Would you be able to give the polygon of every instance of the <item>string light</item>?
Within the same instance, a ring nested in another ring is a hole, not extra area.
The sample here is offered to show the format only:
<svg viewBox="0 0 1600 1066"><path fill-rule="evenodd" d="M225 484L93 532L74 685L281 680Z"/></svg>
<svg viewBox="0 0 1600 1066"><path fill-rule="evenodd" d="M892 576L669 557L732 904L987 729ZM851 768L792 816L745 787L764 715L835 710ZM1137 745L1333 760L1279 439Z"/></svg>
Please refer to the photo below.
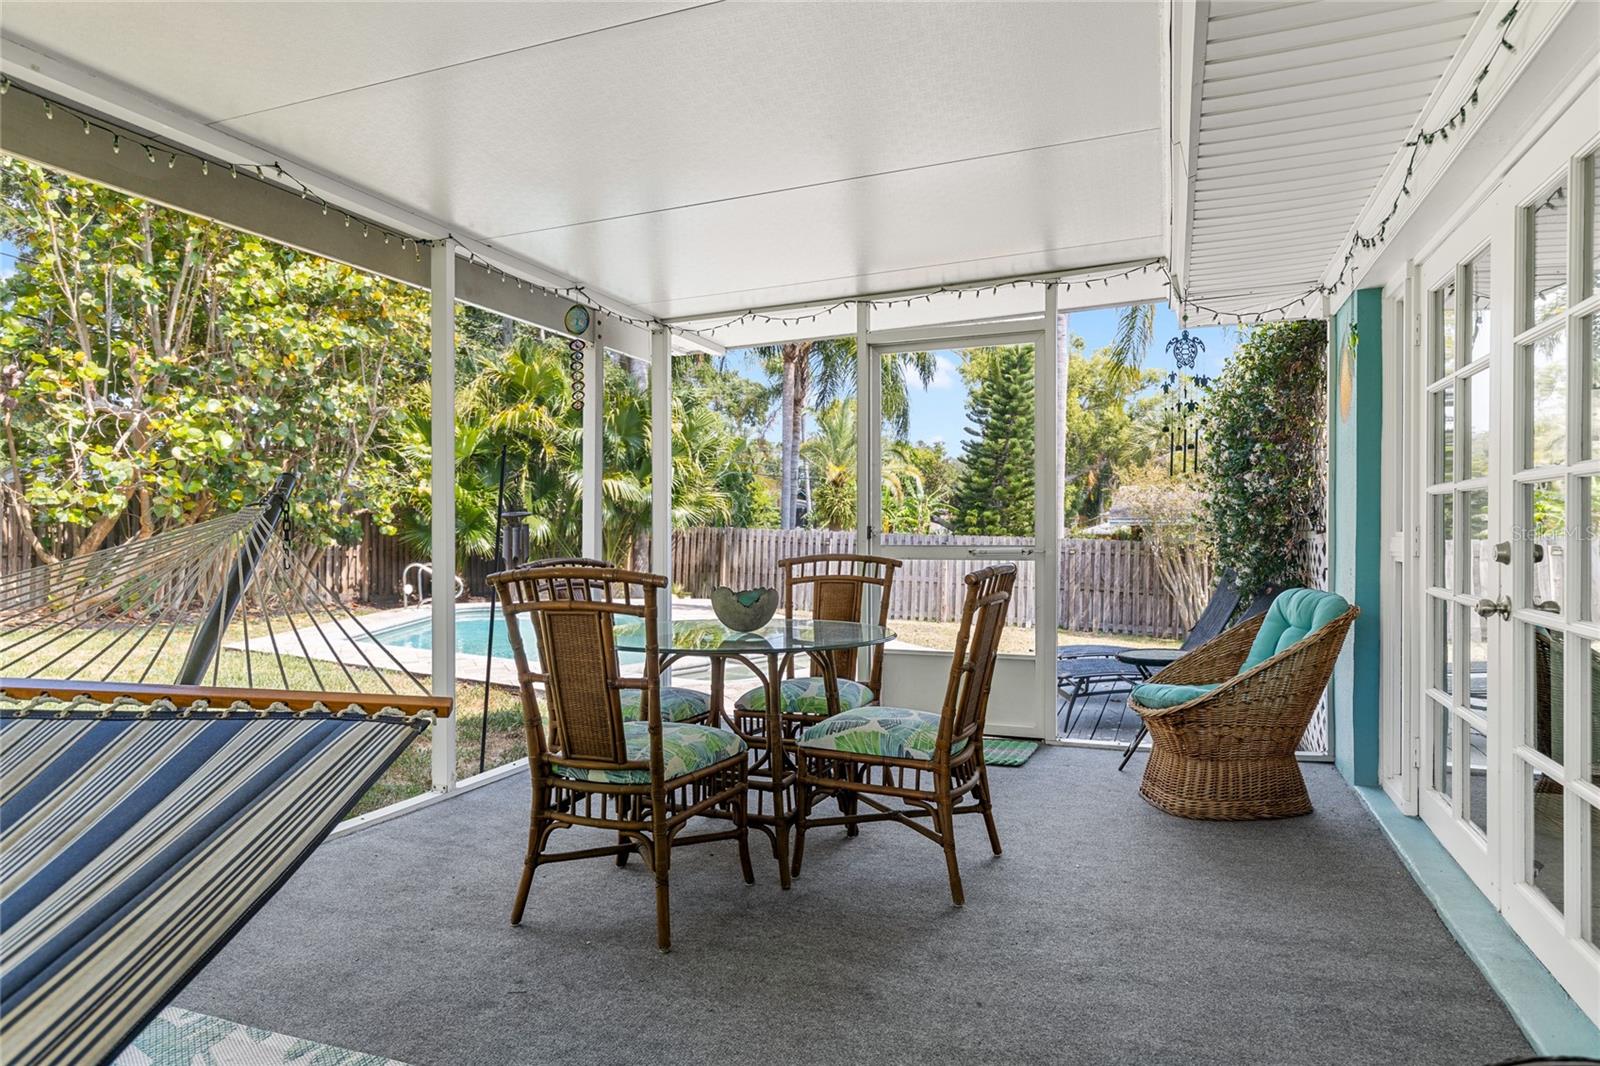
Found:
<svg viewBox="0 0 1600 1066"><path fill-rule="evenodd" d="M1404 199L1412 195L1411 183L1419 157L1426 148L1467 123L1469 108L1479 106L1481 86L1502 54L1517 51L1508 34L1521 6L1519 0L1499 19L1500 38L1497 46L1474 77L1468 98L1438 127L1421 129L1401 146L1409 151L1400 190L1373 231L1353 234L1332 284L1320 283L1275 307L1239 312L1221 309L1187 295L1165 259L1156 259L1125 270L1084 278L1044 277L933 288L925 292L886 298L845 298L801 314L773 314L750 310L713 325L693 329L704 336L751 322L790 326L818 321L841 310L861 305L882 309L931 302L935 296L954 294L957 300L1021 286L1057 285L1065 293L1076 283L1092 289L1095 281L1108 288L1112 281L1156 271L1163 276L1179 309L1201 311L1217 322L1254 323L1286 315L1291 309L1306 306L1314 297L1331 295L1344 286L1359 252L1382 246ZM664 328L676 333L690 330L684 319L673 322L629 315L592 298L582 286L551 287L528 280L528 290L581 303L617 321L643 328ZM121 152L122 132L28 88L24 90L42 101L46 118L53 119L56 106L81 121L86 135L97 129L109 135L114 155ZM315 203L324 217L330 213L330 202L275 162L250 164L258 181L266 181L262 166L270 167L279 180L293 187L302 200ZM169 169L175 168L178 154L200 160L201 174L209 176L210 159L186 149L162 143L137 141L154 164L156 149L169 153ZM432 247L440 242L415 238L380 227L387 243L399 236L402 250L410 240L418 263L424 243ZM467 249L469 262L506 279L508 275ZM12 89L11 79L0 76L0 96ZM238 163L226 163L233 179L239 178ZM350 227L353 216L341 211L346 229ZM369 223L362 221L363 237L369 234ZM461 242L451 233L442 239Z"/></svg>

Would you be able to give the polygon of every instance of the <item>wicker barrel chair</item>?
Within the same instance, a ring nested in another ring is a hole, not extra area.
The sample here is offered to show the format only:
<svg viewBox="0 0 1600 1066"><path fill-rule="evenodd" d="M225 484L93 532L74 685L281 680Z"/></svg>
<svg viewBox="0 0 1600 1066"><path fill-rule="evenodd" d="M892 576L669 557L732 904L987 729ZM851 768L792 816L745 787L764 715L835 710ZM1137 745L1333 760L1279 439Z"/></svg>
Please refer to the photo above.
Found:
<svg viewBox="0 0 1600 1066"><path fill-rule="evenodd" d="M657 593L666 586L661 576L617 569L577 565L513 570L489 576L498 594L518 669L532 782L532 804L527 852L511 921L520 924L536 868L552 862L607 856L624 866L630 854L639 853L655 876L658 948L671 948L668 879L672 848L690 844L733 839L746 884L753 881L748 845L748 747L736 734L711 726L666 720L660 694ZM642 625L647 647L640 677L623 676L613 630L617 624ZM553 851L551 837L562 828L593 828L614 831L617 843ZM538 651L538 669L525 648L520 617L529 616ZM724 820L728 828L685 832L696 817ZM641 720L629 720L622 696L638 691ZM541 689L549 711L549 729L544 728L537 691Z"/></svg>
<svg viewBox="0 0 1600 1066"><path fill-rule="evenodd" d="M1128 705L1146 722L1154 742L1139 794L1165 812L1189 818L1235 820L1281 818L1311 813L1312 807L1294 752L1323 693L1348 632L1360 610L1333 593L1291 588L1278 596L1265 614L1249 620L1175 661L1133 692Z"/></svg>

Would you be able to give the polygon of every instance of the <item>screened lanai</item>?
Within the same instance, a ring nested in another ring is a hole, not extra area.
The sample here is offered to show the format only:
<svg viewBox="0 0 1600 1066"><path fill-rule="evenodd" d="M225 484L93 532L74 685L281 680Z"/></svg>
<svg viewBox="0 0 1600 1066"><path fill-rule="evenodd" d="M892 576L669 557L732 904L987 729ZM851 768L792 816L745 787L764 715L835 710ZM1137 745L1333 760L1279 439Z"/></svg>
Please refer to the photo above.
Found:
<svg viewBox="0 0 1600 1066"><path fill-rule="evenodd" d="M490 687L534 683L493 628L520 597L583 600L588 579L566 573L567 592L491 583L498 607L446 594L495 567L467 561L455 463L428 466L427 554L407 568L397 622L413 629L396 663L432 693L298 703L215 685L101 690L49 672L0 687L66 719L85 699L140 721L229 701L241 718L327 719L347 741L374 725L367 767L353 762L213 935L141 1006L162 1042L94 1045L141 1064L309 1048L347 1062L728 1061L763 1053L805 1061L1508 1062L1531 1053L1596 1053L1592 792L1577 741L1562 775L1535 751L1527 794L1564 810L1567 825L1502 853L1505 881L1566 878L1561 946L1507 923L1471 826L1474 795L1511 795L1512 760L1484 704L1516 714L1526 672L1467 613L1499 590L1423 582L1420 499L1460 494L1451 546L1486 547L1489 486L1469 467L1434 485L1433 452L1405 434L1445 386L1420 374L1446 324L1471 347L1469 303L1431 304L1440 230L1491 196L1532 129L1568 131L1572 283L1569 414L1587 420L1593 337L1594 144L1575 133L1595 95L1595 6L1581 3L1132 1L1110 3L11 3L0 10L0 153L425 293L427 410L412 444L436 457L456 454L461 329L480 311L562 353L560 414L578 419L576 477L556 488L578 513L578 556L629 563L608 535L610 374L639 383L650 478L641 481L642 628L712 619L712 600L676 587L675 366L769 348L849 342L849 361L835 372L852 519L813 545L951 570L948 634L885 636L848 666L902 705L958 717L962 665L984 661L985 737L1024 744L1033 757L953 779L983 818L930 826L844 825L869 804L843 792L802 846L780 803L807 803L801 764L745 814L672 859L672 953L666 950L664 864L539 773L539 752L476 772L458 753L461 681L481 670L486 751ZM1161 804L1158 759L1131 689L1227 630L1239 654L1189 701L1296 646L1250 644L1283 585L1224 603L1212 632L1180 643L1228 583L1211 569L1190 618L1162 629L1152 664L1086 706L1117 723L1106 739L1070 746L1074 712L1051 619L1065 618L1069 523L1061 494L1072 317L1146 306L1209 338L1297 320L1318 323L1319 514L1306 527L1305 589L1349 637L1257 704L1305 708L1269 759L1278 778L1302 782L1306 816L1259 822ZM1011 467L1032 488L1021 524L1001 535L905 534L888 515L895 376L916 357L977 351L1010 353L1004 376L1027 383L1028 442ZM723 665L605 628L608 651L661 664L661 683L722 699L723 669L760 678L764 649ZM1539 721L1586 739L1593 608L1552 623L1571 654ZM332 593L302 608L312 627L241 638L324 667L372 644L314 619L346 608ZM411 739L425 719L429 789L340 821ZM967 659L977 586L1013 573L1001 611L1014 642ZM596 861L522 866L543 802ZM707 774L672 803L706 824L761 764ZM1460 610L1441 665L1409 642L1427 596ZM1581 509L1600 461L1576 433L1559 476ZM1530 351L1555 326L1524 323L1499 346ZM241 560L278 562L232 517ZM1475 276L1466 248L1449 267L1464 292ZM217 565L224 604L244 562ZM64 1035L35 1061L73 1061ZM1533 815L1506 797L1495 825ZM1467 382L1488 354L1443 369ZM1573 560L1566 588L1595 579Z"/></svg>

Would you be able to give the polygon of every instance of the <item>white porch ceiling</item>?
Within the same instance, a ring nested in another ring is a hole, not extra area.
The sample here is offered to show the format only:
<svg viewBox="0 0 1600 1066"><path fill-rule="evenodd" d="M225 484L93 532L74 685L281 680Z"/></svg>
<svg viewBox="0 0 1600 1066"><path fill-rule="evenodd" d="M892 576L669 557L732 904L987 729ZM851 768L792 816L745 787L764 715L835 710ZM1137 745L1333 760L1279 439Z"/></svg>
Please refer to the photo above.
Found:
<svg viewBox="0 0 1600 1066"><path fill-rule="evenodd" d="M1196 301L1233 312L1253 312L1294 298L1314 287L1343 258L1353 226L1453 62L1484 6L1479 0L1258 2L1254 0L1214 0L1200 9L1204 37L1198 111L1185 135L1193 178L1183 250L1186 294Z"/></svg>
<svg viewBox="0 0 1600 1066"><path fill-rule="evenodd" d="M1164 132L1165 21L1159 0L1118 3L381 3L41 3L13 0L0 9L0 36L99 76L280 158L297 162L520 257L607 290L660 317L679 317L1153 258L1168 248Z"/></svg>

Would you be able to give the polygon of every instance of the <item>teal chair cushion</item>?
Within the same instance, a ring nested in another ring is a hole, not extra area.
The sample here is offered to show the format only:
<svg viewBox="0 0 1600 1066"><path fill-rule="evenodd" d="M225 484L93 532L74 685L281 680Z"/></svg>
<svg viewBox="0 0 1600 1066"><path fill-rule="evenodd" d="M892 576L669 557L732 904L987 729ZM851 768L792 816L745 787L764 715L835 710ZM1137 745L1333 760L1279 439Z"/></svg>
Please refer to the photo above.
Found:
<svg viewBox="0 0 1600 1066"><path fill-rule="evenodd" d="M802 747L892 758L929 760L933 758L941 720L939 713L895 707L868 707L840 713L803 730L798 743ZM952 746L952 756L964 748L967 742L963 739Z"/></svg>
<svg viewBox="0 0 1600 1066"><path fill-rule="evenodd" d="M780 685L782 713L821 716L829 714L825 679L820 676L784 679ZM839 679L837 683L840 711L851 710L870 704L875 695L868 686L850 679ZM764 711L766 707L766 688L759 686L742 694L735 703L736 709L743 711Z"/></svg>
<svg viewBox="0 0 1600 1066"><path fill-rule="evenodd" d="M745 752L748 747L742 739L730 731L705 725L663 722L661 727L664 777L669 780L689 774ZM558 765L553 768L556 775L567 779L619 784L642 784L650 781L649 770L584 769ZM628 761L648 761L650 749L648 726L644 721L624 722L624 736Z"/></svg>
<svg viewBox="0 0 1600 1066"><path fill-rule="evenodd" d="M1343 615L1349 608L1348 602L1338 594L1317 590L1296 588L1284 591L1275 598L1264 618L1240 671L1245 672L1288 648Z"/></svg>
<svg viewBox="0 0 1600 1066"><path fill-rule="evenodd" d="M663 687L661 691L661 712L663 722L682 722L706 716L709 712L709 695L689 689L673 687ZM642 689L627 689L620 693L622 716L625 722L642 721Z"/></svg>
<svg viewBox="0 0 1600 1066"><path fill-rule="evenodd" d="M1181 705L1206 694L1218 688L1218 684L1200 684L1196 685L1148 683L1133 688L1132 699L1141 706L1151 709L1161 709Z"/></svg>

